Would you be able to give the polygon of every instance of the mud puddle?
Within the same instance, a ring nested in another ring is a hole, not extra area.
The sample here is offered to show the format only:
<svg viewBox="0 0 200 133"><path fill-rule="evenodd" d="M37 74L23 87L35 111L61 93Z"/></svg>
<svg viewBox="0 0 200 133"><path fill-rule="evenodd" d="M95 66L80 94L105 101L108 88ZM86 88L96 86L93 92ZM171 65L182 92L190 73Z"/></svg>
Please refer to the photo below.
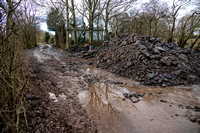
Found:
<svg viewBox="0 0 200 133"><path fill-rule="evenodd" d="M39 45L33 52L34 55L33 56L37 58L38 62L43 63L44 63L45 60L51 59L55 59L59 61L60 61L59 57L61 56L59 49L55 49L52 44L42 44L44 45Z"/></svg>
<svg viewBox="0 0 200 133"><path fill-rule="evenodd" d="M81 103L87 110L96 120L99 125L99 131L109 133L119 133L123 132L132 133L142 133L144 132L149 133L153 132L154 133L161 132L168 133L180 132L187 133L189 132L196 133L200 132L200 127L197 123L193 123L185 116L193 114L198 114L200 113L193 110L188 110L188 107L200 106L200 103L198 99L200 95L199 94L200 87L196 86L188 87L177 87L163 88L159 87L143 86L136 84L134 85L135 82L126 81L126 84L114 84L119 81L119 77L112 80L114 83L102 82L98 82L91 85L89 91L82 91L78 96ZM85 68L87 73L97 75L103 75L103 73L108 76L109 74L105 72L105 73L97 69L89 68ZM138 100L138 102L134 103L132 102ZM130 99L127 95L131 96ZM126 80L121 80L122 82ZM112 75L109 76L112 77Z"/></svg>

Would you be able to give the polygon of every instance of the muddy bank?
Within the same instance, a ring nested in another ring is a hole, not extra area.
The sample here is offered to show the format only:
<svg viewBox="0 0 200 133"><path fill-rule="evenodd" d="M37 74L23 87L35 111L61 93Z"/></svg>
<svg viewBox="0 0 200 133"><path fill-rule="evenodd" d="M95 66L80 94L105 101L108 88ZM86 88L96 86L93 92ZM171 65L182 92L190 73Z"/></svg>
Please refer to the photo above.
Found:
<svg viewBox="0 0 200 133"><path fill-rule="evenodd" d="M134 34L123 34L116 38L113 38L109 41L104 42L104 46L98 49L93 57L95 58L92 63L96 66L114 73L118 75L133 79L137 81L141 82L145 85L157 85L165 87L168 86L182 85L199 84L200 82L200 51L192 49L185 48L181 48L172 43L167 43L163 41L159 38L156 38L148 36L141 36ZM88 58L91 56L90 53L83 56L83 57Z"/></svg>

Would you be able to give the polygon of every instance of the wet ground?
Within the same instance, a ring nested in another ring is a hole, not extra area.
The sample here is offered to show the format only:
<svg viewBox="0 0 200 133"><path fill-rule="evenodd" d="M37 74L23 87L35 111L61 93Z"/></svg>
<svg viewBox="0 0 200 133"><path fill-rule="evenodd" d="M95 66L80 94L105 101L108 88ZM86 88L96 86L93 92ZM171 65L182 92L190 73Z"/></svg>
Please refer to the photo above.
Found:
<svg viewBox="0 0 200 133"><path fill-rule="evenodd" d="M152 86L143 86L139 83L129 79L117 76L104 70L99 69L88 65L88 61L82 59L76 54L67 53L61 50L53 48L52 45L42 45L34 49L27 51L27 60L31 68L30 73L33 84L33 95L35 98L30 99L29 117L31 117L29 122L30 130L34 132L91 132L114 133L120 133L124 132L131 133L158 133L162 132L167 133L186 133L190 132L195 133L200 133L200 86L188 86L168 87L164 88Z"/></svg>

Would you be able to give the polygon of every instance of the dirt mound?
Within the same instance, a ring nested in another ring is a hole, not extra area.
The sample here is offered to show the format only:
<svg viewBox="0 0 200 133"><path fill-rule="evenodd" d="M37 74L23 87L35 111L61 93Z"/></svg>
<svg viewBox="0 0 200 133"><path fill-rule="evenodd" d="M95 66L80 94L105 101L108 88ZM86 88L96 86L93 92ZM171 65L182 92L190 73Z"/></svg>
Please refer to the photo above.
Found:
<svg viewBox="0 0 200 133"><path fill-rule="evenodd" d="M200 78L200 51L192 49L186 48L181 48L172 43L165 43L162 39L149 36L141 36L134 34L128 35L130 34L123 34L115 38L113 38L109 41L104 42L104 46L100 49L98 51L96 55L96 63L95 61L96 66L107 70L116 74L130 78L142 82L146 85L157 85L165 87L165 86L193 84L199 84Z"/></svg>

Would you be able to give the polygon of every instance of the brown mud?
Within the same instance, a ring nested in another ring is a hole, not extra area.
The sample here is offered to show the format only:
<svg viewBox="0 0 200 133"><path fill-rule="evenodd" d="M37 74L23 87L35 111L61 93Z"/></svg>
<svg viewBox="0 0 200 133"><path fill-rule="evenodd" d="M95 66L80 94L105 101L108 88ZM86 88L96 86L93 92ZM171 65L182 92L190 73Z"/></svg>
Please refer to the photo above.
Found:
<svg viewBox="0 0 200 133"><path fill-rule="evenodd" d="M80 57L75 54L67 53L61 50L53 48L51 45L42 45L26 52L27 56L27 62L30 67L29 75L33 85L30 94L26 95L30 105L27 114L29 129L28 127L28 132L55 132L81 132L85 133L88 132L119 133L123 132L132 133L140 133L147 132L151 133L164 132L184 132L182 133L192 132L196 133L200 132L200 86L186 86L168 87L142 86L140 83L127 78L121 77L106 71L88 65L89 61L81 59ZM135 103L132 101L138 101Z"/></svg>

